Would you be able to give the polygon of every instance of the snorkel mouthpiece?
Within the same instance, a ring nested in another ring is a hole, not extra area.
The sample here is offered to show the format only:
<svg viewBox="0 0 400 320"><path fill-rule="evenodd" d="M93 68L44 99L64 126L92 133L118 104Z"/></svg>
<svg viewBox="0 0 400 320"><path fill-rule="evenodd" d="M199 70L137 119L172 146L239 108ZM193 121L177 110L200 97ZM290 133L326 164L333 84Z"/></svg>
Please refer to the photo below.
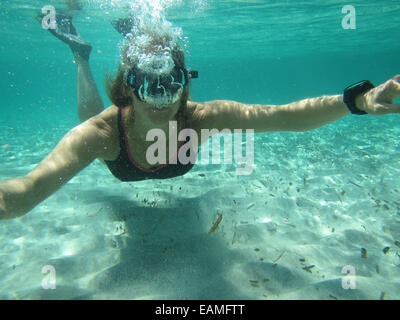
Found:
<svg viewBox="0 0 400 320"><path fill-rule="evenodd" d="M139 99L144 102L153 106L158 109L163 109L176 102L180 97L182 93L183 89L184 88L180 88L176 93L172 94L170 92L166 92L165 94L156 95L152 95L147 93L143 93L143 89L138 91Z"/></svg>

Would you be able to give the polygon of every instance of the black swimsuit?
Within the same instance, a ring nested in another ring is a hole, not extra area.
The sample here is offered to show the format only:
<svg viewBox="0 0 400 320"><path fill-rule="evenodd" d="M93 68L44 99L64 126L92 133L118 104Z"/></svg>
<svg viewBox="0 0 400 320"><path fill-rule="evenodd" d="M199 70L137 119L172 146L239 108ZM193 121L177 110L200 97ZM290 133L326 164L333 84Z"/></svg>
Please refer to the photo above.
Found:
<svg viewBox="0 0 400 320"><path fill-rule="evenodd" d="M194 163L182 164L179 160L178 154L176 155L177 159L176 164L172 163L168 163L155 168L150 169L141 167L140 165L135 162L130 151L125 127L122 118L124 111L124 109L119 108L118 115L119 143L120 141L120 152L116 160L112 161L104 161L113 175L121 181L137 181L151 179L167 179L183 175L193 168ZM183 142L179 148L178 153L183 144L185 144L191 137L187 137L186 141Z"/></svg>

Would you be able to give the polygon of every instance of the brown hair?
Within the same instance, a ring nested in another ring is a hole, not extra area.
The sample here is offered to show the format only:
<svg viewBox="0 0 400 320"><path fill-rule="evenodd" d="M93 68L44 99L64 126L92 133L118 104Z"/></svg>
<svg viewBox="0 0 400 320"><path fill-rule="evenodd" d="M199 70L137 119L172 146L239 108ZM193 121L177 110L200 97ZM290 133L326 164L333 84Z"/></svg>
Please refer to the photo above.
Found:
<svg viewBox="0 0 400 320"><path fill-rule="evenodd" d="M124 78L124 74L126 67L120 64L116 75L114 79L108 74L106 74L105 85L107 94L112 103L119 108L124 108L129 106L133 107L132 90L125 82ZM188 84L184 88L181 98L181 104L177 113L177 117L181 117L186 118L186 110L187 102L189 98L189 92L190 78L188 75L187 78ZM184 53L179 47L175 47L171 52L175 65L180 68L186 70L184 59ZM124 52L123 57L124 64L131 68L138 62L133 62L127 59L126 54L127 47Z"/></svg>

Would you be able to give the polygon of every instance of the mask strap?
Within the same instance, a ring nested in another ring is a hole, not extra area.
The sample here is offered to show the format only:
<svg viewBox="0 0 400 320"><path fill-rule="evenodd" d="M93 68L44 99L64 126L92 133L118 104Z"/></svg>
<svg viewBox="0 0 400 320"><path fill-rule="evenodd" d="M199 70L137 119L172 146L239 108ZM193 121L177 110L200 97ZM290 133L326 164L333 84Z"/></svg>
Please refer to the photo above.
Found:
<svg viewBox="0 0 400 320"><path fill-rule="evenodd" d="M192 79L198 78L198 71L196 70L190 70L189 72L188 70L189 77Z"/></svg>

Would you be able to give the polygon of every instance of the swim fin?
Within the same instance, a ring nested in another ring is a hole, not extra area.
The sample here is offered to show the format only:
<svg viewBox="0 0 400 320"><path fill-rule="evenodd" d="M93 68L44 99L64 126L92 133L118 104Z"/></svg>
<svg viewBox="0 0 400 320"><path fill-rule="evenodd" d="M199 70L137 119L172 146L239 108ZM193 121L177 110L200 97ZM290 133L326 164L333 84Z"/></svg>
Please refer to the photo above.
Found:
<svg viewBox="0 0 400 320"><path fill-rule="evenodd" d="M82 5L80 1L78 0L66 0L66 2L68 9L75 10L80 10L82 9Z"/></svg>
<svg viewBox="0 0 400 320"><path fill-rule="evenodd" d="M82 58L89 59L90 53L92 48L90 44L84 41L80 36L76 28L72 23L72 17L67 15L57 14L56 17L56 28L47 30L59 39L65 43L70 47L74 54L79 54ZM39 14L36 18L41 24L45 15Z"/></svg>

